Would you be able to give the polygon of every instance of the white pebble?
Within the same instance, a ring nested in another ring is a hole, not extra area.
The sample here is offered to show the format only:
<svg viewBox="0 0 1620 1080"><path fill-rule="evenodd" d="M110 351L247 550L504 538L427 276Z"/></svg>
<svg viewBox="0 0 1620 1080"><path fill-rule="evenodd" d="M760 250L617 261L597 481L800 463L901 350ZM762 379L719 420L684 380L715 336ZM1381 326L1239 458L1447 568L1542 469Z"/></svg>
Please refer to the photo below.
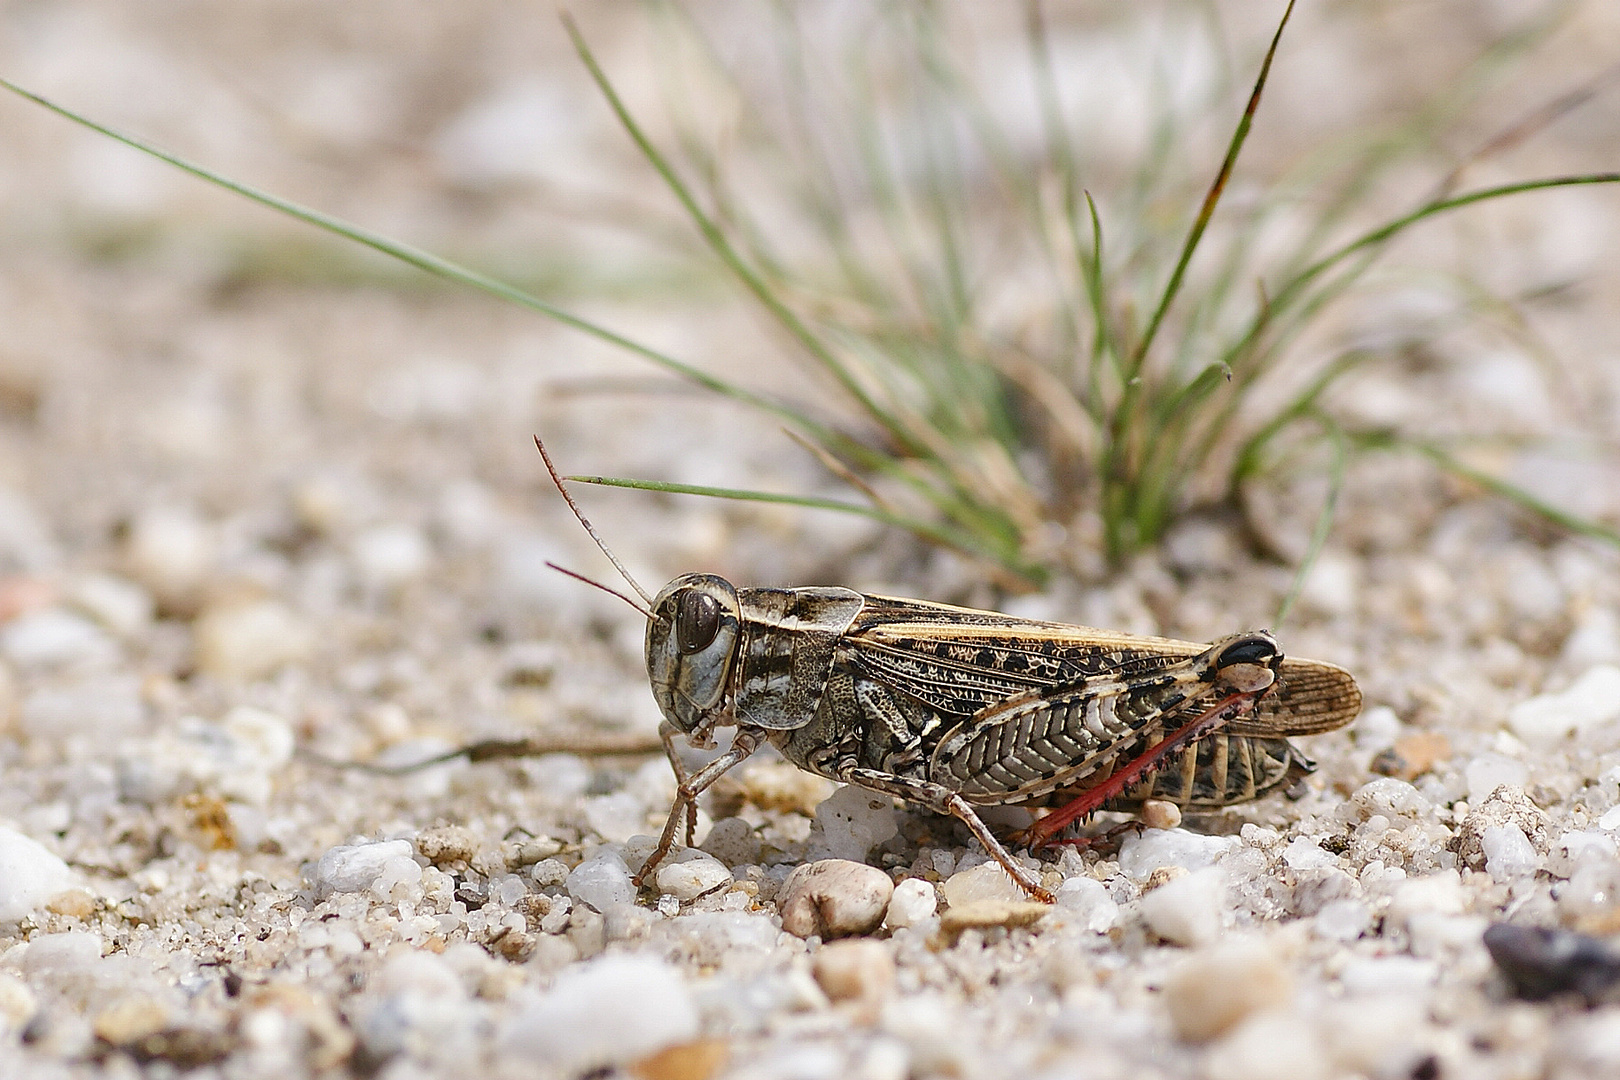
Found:
<svg viewBox="0 0 1620 1080"><path fill-rule="evenodd" d="M1119 923L1120 909L1102 882L1090 877L1080 875L1066 879L1059 888L1057 894L1058 906L1074 914L1081 926L1094 933L1106 933Z"/></svg>
<svg viewBox="0 0 1620 1080"><path fill-rule="evenodd" d="M610 849L604 849L582 862L569 873L566 884L567 891L574 901L601 912L619 904L631 903L635 900L636 889L624 860L618 853Z"/></svg>
<svg viewBox="0 0 1620 1080"><path fill-rule="evenodd" d="M1347 992L1360 995L1377 996L1417 992L1433 985L1438 980L1439 966L1435 961L1403 956L1385 956L1381 957L1356 957L1349 960L1339 972L1340 983Z"/></svg>
<svg viewBox="0 0 1620 1080"><path fill-rule="evenodd" d="M78 884L75 875L63 860L33 839L9 828L0 825L0 923L15 922L42 906L54 896Z"/></svg>
<svg viewBox="0 0 1620 1080"><path fill-rule="evenodd" d="M1260 938L1245 936L1204 949L1187 958L1171 975L1164 987L1164 998L1178 1037L1203 1042L1224 1034L1255 1013L1284 1004L1292 992L1292 979L1273 949Z"/></svg>
<svg viewBox="0 0 1620 1080"><path fill-rule="evenodd" d="M411 842L402 839L333 847L323 854L310 872L309 879L318 896L323 897L336 893L356 893L372 888L386 873L397 879L401 869L394 861L402 859L414 865Z"/></svg>
<svg viewBox="0 0 1620 1080"><path fill-rule="evenodd" d="M1373 914L1367 904L1359 899L1348 898L1331 901L1323 906L1314 917L1314 928L1317 935L1327 940L1347 943L1356 940L1370 928Z"/></svg>
<svg viewBox="0 0 1620 1080"><path fill-rule="evenodd" d="M700 847L726 865L733 867L741 865L759 863L762 851L762 841L751 825L744 818L730 817L715 822Z"/></svg>
<svg viewBox="0 0 1620 1080"><path fill-rule="evenodd" d="M291 762L297 742L291 724L280 716L262 709L239 705L227 712L220 725L233 742L232 752L242 766L262 772L275 771Z"/></svg>
<svg viewBox="0 0 1620 1080"><path fill-rule="evenodd" d="M636 1061L666 1047L693 1040L699 1032L699 1014L685 979L673 965L646 955L606 956L563 971L548 992L530 1001L511 1015L500 1031L501 1050L508 1057L546 1063L547 1068L572 1075Z"/></svg>
<svg viewBox="0 0 1620 1080"><path fill-rule="evenodd" d="M783 883L779 900L783 929L799 937L819 936L824 939L867 933L879 927L894 890L893 881L882 870L848 860L823 860L797 867Z"/></svg>
<svg viewBox="0 0 1620 1080"><path fill-rule="evenodd" d="M379 591L396 589L418 579L426 573L432 559L432 550L428 541L419 530L405 524L387 524L366 529L355 538L350 549L359 579L368 588Z"/></svg>
<svg viewBox="0 0 1620 1080"><path fill-rule="evenodd" d="M1334 868L1338 867L1337 857L1323 849L1314 841L1305 837L1297 837L1284 849L1283 856L1286 865L1295 870L1308 870Z"/></svg>
<svg viewBox="0 0 1620 1080"><path fill-rule="evenodd" d="M589 797L584 800L584 816L591 829L604 840L613 843L622 843L646 828L646 807L642 800L629 792L623 791Z"/></svg>
<svg viewBox="0 0 1620 1080"><path fill-rule="evenodd" d="M1486 827L1481 834L1480 843L1486 859L1486 869L1494 881L1504 882L1533 875L1541 868L1542 860L1522 829L1511 823Z"/></svg>
<svg viewBox="0 0 1620 1080"><path fill-rule="evenodd" d="M1143 882L1157 869L1168 866L1178 866L1188 870L1198 870L1212 865L1221 856L1241 846L1241 840L1234 836L1209 836L1176 829L1172 830L1149 830L1127 836L1121 845L1119 864L1122 871L1138 882Z"/></svg>
<svg viewBox="0 0 1620 1080"><path fill-rule="evenodd" d="M82 616L57 608L44 608L20 616L0 630L0 652L21 670L36 670L72 666L106 665L118 657L118 646L100 627Z"/></svg>
<svg viewBox="0 0 1620 1080"><path fill-rule="evenodd" d="M1589 669L1563 692L1542 694L1515 705L1509 712L1508 725L1519 738L1548 740L1560 738L1620 719L1620 667L1602 663Z"/></svg>
<svg viewBox="0 0 1620 1080"><path fill-rule="evenodd" d="M1331 1003L1318 1026L1329 1056L1343 1073L1365 1076L1410 1076L1422 1053L1419 1038L1428 1009L1423 1000L1397 996L1390 998L1366 998Z"/></svg>
<svg viewBox="0 0 1620 1080"><path fill-rule="evenodd" d="M941 890L947 905L958 908L982 902L1007 903L1022 903L1030 898L1000 865L992 861L952 874L944 883Z"/></svg>
<svg viewBox="0 0 1620 1080"><path fill-rule="evenodd" d="M821 834L819 845L812 837L812 848L817 854L836 859L860 861L865 859L873 847L895 836L899 829L892 798L846 784L815 808L815 823Z"/></svg>
<svg viewBox="0 0 1620 1080"><path fill-rule="evenodd" d="M304 659L312 649L313 637L307 626L285 605L270 599L212 607L198 618L194 627L197 665L204 671L221 678L250 681L272 674L284 665Z"/></svg>
<svg viewBox="0 0 1620 1080"><path fill-rule="evenodd" d="M1399 817L1426 817L1431 809L1431 803L1411 784L1393 777L1383 777L1365 784L1351 795L1351 802L1367 817L1377 814L1392 818Z"/></svg>
<svg viewBox="0 0 1620 1080"><path fill-rule="evenodd" d="M730 883L733 879L731 872L724 864L710 856L704 854L678 861L670 861L659 867L656 874L656 884L661 894L670 895L683 902L687 902Z"/></svg>
<svg viewBox="0 0 1620 1080"><path fill-rule="evenodd" d="M1253 1017L1212 1048L1205 1060L1203 1071L1208 1080L1317 1080L1329 1076L1329 1068L1315 1026L1302 1016L1272 1012Z"/></svg>
<svg viewBox="0 0 1620 1080"><path fill-rule="evenodd" d="M20 1030L34 1017L38 1007L37 999L27 984L15 976L7 973L0 973L0 1037Z"/></svg>
<svg viewBox="0 0 1620 1080"><path fill-rule="evenodd" d="M1167 941L1184 946L1195 946L1211 943L1221 934L1221 917L1226 889L1226 875L1220 868L1210 867L1176 878L1144 895L1138 905L1142 918L1154 933Z"/></svg>
<svg viewBox="0 0 1620 1080"><path fill-rule="evenodd" d="M1350 730L1359 746L1379 748L1392 744L1401 732L1401 722L1395 711L1387 706L1374 706L1364 710L1354 722Z"/></svg>
<svg viewBox="0 0 1620 1080"><path fill-rule="evenodd" d="M152 592L160 603L173 607L191 604L213 570L216 557L216 539L210 526L192 512L177 510L155 510L143 513L132 521L125 545L125 557L132 576Z"/></svg>
<svg viewBox="0 0 1620 1080"><path fill-rule="evenodd" d="M908 878L895 885L884 919L884 925L891 930L918 926L933 918L937 909L936 890L930 882L919 878Z"/></svg>
<svg viewBox="0 0 1620 1080"><path fill-rule="evenodd" d="M1392 928L1403 929L1410 918L1418 914L1435 913L1448 915L1461 913L1467 904L1467 895L1459 873L1454 870L1444 870L1400 882L1392 891L1390 901L1385 913L1386 924Z"/></svg>
<svg viewBox="0 0 1620 1080"><path fill-rule="evenodd" d="M148 629L154 617L155 605L151 595L139 585L126 579L110 575L90 575L75 582L69 590L68 599L78 608L108 630L125 639L135 639Z"/></svg>

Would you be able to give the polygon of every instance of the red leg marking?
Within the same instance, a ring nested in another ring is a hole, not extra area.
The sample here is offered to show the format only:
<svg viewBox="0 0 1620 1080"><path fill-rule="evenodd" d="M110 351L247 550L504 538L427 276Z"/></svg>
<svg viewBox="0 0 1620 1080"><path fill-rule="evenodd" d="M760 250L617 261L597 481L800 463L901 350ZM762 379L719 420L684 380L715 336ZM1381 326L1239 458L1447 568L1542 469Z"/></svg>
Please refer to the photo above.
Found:
<svg viewBox="0 0 1620 1080"><path fill-rule="evenodd" d="M1091 814L1145 775L1173 750L1199 738L1251 708L1264 692L1234 693L1190 721L1119 769L1097 786L1088 790L1057 810L1034 823L1025 833L1030 851L1039 850L1050 842L1053 835L1072 822Z"/></svg>

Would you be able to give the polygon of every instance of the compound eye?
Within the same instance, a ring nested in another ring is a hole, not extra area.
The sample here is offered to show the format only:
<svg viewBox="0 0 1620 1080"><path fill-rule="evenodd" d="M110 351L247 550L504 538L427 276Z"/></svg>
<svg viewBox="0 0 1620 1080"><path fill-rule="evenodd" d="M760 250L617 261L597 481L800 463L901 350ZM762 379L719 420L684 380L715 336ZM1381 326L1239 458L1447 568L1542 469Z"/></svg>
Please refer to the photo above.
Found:
<svg viewBox="0 0 1620 1080"><path fill-rule="evenodd" d="M675 630L678 649L682 655L690 655L701 651L713 642L718 633L720 610L718 603L713 596L694 590L685 593L679 598Z"/></svg>

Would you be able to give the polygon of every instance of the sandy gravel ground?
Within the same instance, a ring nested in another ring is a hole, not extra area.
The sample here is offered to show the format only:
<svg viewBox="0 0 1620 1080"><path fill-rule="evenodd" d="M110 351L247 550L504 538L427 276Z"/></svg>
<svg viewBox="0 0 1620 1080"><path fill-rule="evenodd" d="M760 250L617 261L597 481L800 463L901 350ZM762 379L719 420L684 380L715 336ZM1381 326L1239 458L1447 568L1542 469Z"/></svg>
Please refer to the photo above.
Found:
<svg viewBox="0 0 1620 1080"><path fill-rule="evenodd" d="M469 739L572 729L648 735L656 725L634 612L545 568L547 559L604 571L545 480L529 436L541 431L566 470L836 494L839 486L768 423L531 315L421 280L155 165L10 96L0 99L0 1075L413 1076L865 1077L1592 1077L1620 1075L1620 1005L1516 1001L1481 943L1488 923L1620 932L1620 558L1403 457L1368 458L1352 468L1337 529L1282 636L1289 652L1338 662L1358 674L1369 707L1353 728L1308 742L1321 767L1304 793L1038 865L1062 902L1039 918L953 824L826 785L762 756L704 804L700 838L637 899L627 876L667 809L674 782L662 758L450 764L397 778L337 769L320 760L406 762ZM123 3L0 3L0 73L270 189L524 280L607 323L757 386L826 396L715 276L680 259L681 224L590 90L548 4ZM1435 227L1403 249L1412 285L1323 327L1324 340L1362 334L1390 353L1334 399L1343 415L1422 430L1507 432L1491 466L1578 511L1620 521L1619 194L1540 195ZM975 567L867 525L822 515L591 489L588 512L647 584L698 568L754 584L841 583L1200 641L1269 622L1291 576L1223 517L1196 518L1124 571L1021 598L997 593ZM1399 113L1523 15L1515 4L1313 5L1292 32L1253 152L1274 165L1314 138ZM1183 71L1189 13L1178 7L1127 18L1096 4L1058 13L1076 64L1089 58L1121 156L1133 146L1130 84L1155 57ZM1596 0L1574 8L1460 146L1601 72L1620 52L1620 16ZM1607 167L1620 160L1614 89L1476 176L1477 182ZM838 944L796 935L789 872L822 856L854 857L877 869L827 886L850 926L886 924ZM639 8L585 4L581 22L639 105L661 92L643 57L660 40ZM1423 346L1402 345L1460 265L1497 293L1540 297ZM1260 494L1256 517L1278 551L1298 550L1323 489L1309 476ZM1248 58L1267 28L1246 9L1231 30ZM986 56L1017 29L991 19L978 32Z"/></svg>

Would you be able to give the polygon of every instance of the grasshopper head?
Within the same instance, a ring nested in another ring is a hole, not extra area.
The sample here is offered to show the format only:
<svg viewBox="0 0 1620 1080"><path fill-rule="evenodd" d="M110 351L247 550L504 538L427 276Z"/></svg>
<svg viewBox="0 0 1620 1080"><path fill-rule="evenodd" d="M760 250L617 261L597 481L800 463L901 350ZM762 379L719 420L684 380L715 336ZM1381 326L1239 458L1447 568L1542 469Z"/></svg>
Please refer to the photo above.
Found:
<svg viewBox="0 0 1620 1080"><path fill-rule="evenodd" d="M667 584L652 601L645 642L646 663L654 696L665 717L684 733L707 729L719 721L730 704L728 690L737 653L740 625L740 607L736 588L718 575L684 574Z"/></svg>

